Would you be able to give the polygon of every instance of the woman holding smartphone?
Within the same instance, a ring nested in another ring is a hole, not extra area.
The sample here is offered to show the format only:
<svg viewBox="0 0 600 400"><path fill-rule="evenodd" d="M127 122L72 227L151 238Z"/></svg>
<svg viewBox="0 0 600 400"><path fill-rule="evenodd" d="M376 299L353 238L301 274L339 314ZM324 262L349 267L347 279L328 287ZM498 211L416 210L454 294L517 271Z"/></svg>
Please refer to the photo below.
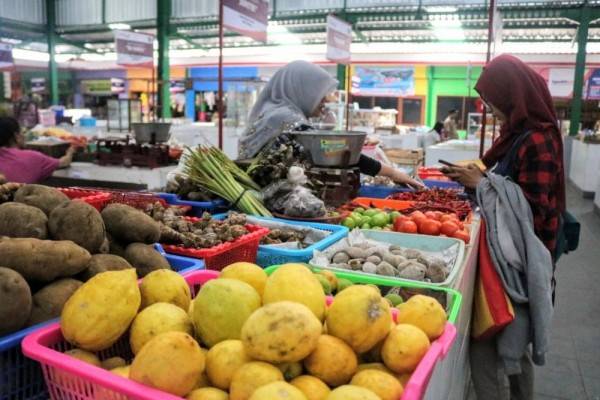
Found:
<svg viewBox="0 0 600 400"><path fill-rule="evenodd" d="M501 55L490 62L484 69L475 87L482 100L501 124L501 135L481 160L491 173L507 177L519 186L531 209L535 234L554 258L559 227L559 219L566 206L562 140L552 99L544 79L520 60L510 55ZM520 362L519 374L507 370L498 356L496 337L483 341L471 341L471 351L472 377L478 399L492 400L533 399L533 366L529 350L524 353ZM467 167L450 166L444 169L449 177L459 182L469 189L477 189L485 175L475 164ZM543 358L533 362L543 364Z"/></svg>

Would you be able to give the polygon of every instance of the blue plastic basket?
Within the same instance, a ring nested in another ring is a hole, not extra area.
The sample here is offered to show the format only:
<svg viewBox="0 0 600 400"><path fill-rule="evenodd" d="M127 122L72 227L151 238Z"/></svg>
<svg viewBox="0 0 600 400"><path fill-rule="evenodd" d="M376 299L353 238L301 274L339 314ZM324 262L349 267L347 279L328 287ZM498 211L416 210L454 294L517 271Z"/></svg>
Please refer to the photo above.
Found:
<svg viewBox="0 0 600 400"><path fill-rule="evenodd" d="M452 181L442 181L438 180L424 179L423 182L428 188L452 189L464 190L464 186L456 182Z"/></svg>
<svg viewBox="0 0 600 400"><path fill-rule="evenodd" d="M208 202L201 202L182 200L175 194L169 193L157 193L156 195L165 200L168 204L172 205L185 206L190 206L192 209L190 215L194 216L201 217L204 212L208 212L212 214L221 213L226 211L230 208L228 204L225 200L219 199Z"/></svg>
<svg viewBox="0 0 600 400"><path fill-rule="evenodd" d="M300 221L293 221L271 217L265 217L251 216L254 218L269 221L278 221L293 226L303 226L331 232L332 233L320 241L309 246L303 249L288 249L265 245L259 245L256 262L259 266L264 267L281 264L298 262L299 263L306 263L312 259L314 250L323 250L347 236L349 231L347 227L341 225L337 225ZM226 218L227 214L214 215L213 218L220 219Z"/></svg>
<svg viewBox="0 0 600 400"><path fill-rule="evenodd" d="M13 399L44 400L49 398L46 388L42 371L39 363L23 356L20 345L23 338L32 332L48 324L59 321L54 319L30 327L0 338L0 400ZM161 246L157 244L155 248L167 259L173 270L183 275L199 270L204 269L204 261L165 253Z"/></svg>
<svg viewBox="0 0 600 400"><path fill-rule="evenodd" d="M413 191L413 189L400 187L391 187L379 185L362 185L359 190L359 197L377 198L384 199L391 195L395 193L402 192L408 192Z"/></svg>

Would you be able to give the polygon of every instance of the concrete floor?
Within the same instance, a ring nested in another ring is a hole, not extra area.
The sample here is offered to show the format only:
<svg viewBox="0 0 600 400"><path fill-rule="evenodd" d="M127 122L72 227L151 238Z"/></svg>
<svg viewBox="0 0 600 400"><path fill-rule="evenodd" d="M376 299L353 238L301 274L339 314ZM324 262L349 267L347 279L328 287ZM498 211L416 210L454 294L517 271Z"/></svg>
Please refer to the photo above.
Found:
<svg viewBox="0 0 600 400"><path fill-rule="evenodd" d="M581 223L581 234L579 248L576 252L563 256L558 263L556 275L557 287L554 319L549 353L544 367L536 367L535 384L535 400L600 400L600 216L594 213L593 201L584 199L574 187L568 187L567 198L569 209ZM475 396L471 387L468 399L475 400Z"/></svg>
<svg viewBox="0 0 600 400"><path fill-rule="evenodd" d="M569 187L567 197L569 209L582 224L579 248L576 252L563 256L558 263L556 275L557 281L557 288L555 310L551 340L551 349L545 366L536 369L536 379L535 384L536 400L600 400L600 216L594 213L592 200L584 200L573 187Z"/></svg>

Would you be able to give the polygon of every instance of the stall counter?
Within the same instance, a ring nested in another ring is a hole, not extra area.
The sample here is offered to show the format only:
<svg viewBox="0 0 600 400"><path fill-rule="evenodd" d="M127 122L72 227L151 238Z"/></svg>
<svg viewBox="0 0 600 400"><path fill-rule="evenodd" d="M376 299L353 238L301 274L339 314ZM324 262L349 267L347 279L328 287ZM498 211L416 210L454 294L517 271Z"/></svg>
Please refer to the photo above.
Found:
<svg viewBox="0 0 600 400"><path fill-rule="evenodd" d="M136 187L159 191L166 186L167 180L167 174L175 169L175 165L151 169L150 168L115 166L101 166L96 164L83 162L73 162L69 168L61 169L55 171L52 177L58 180L72 180L84 183L77 183L78 186L85 186L86 181L95 183L87 186L98 186L100 182L104 186L109 186L113 182L117 188L129 184Z"/></svg>
<svg viewBox="0 0 600 400"><path fill-rule="evenodd" d="M582 193L584 198L593 198L597 188L598 182L598 171L600 168L600 144L586 143L578 139L572 140L571 160L570 164L569 179Z"/></svg>

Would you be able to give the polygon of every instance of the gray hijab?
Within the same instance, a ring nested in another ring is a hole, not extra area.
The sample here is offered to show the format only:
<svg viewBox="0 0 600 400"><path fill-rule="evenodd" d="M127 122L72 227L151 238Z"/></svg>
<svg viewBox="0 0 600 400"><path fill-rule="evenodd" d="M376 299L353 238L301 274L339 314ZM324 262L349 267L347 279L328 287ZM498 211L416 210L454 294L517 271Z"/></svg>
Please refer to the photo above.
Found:
<svg viewBox="0 0 600 400"><path fill-rule="evenodd" d="M240 146L239 155L242 159L254 157L265 145L285 131L291 128L296 124L306 122L308 117L315 109L323 98L337 87L337 81L326 72L323 68L305 61L294 61L277 71L260 94L249 116L248 126L240 139Z"/></svg>

